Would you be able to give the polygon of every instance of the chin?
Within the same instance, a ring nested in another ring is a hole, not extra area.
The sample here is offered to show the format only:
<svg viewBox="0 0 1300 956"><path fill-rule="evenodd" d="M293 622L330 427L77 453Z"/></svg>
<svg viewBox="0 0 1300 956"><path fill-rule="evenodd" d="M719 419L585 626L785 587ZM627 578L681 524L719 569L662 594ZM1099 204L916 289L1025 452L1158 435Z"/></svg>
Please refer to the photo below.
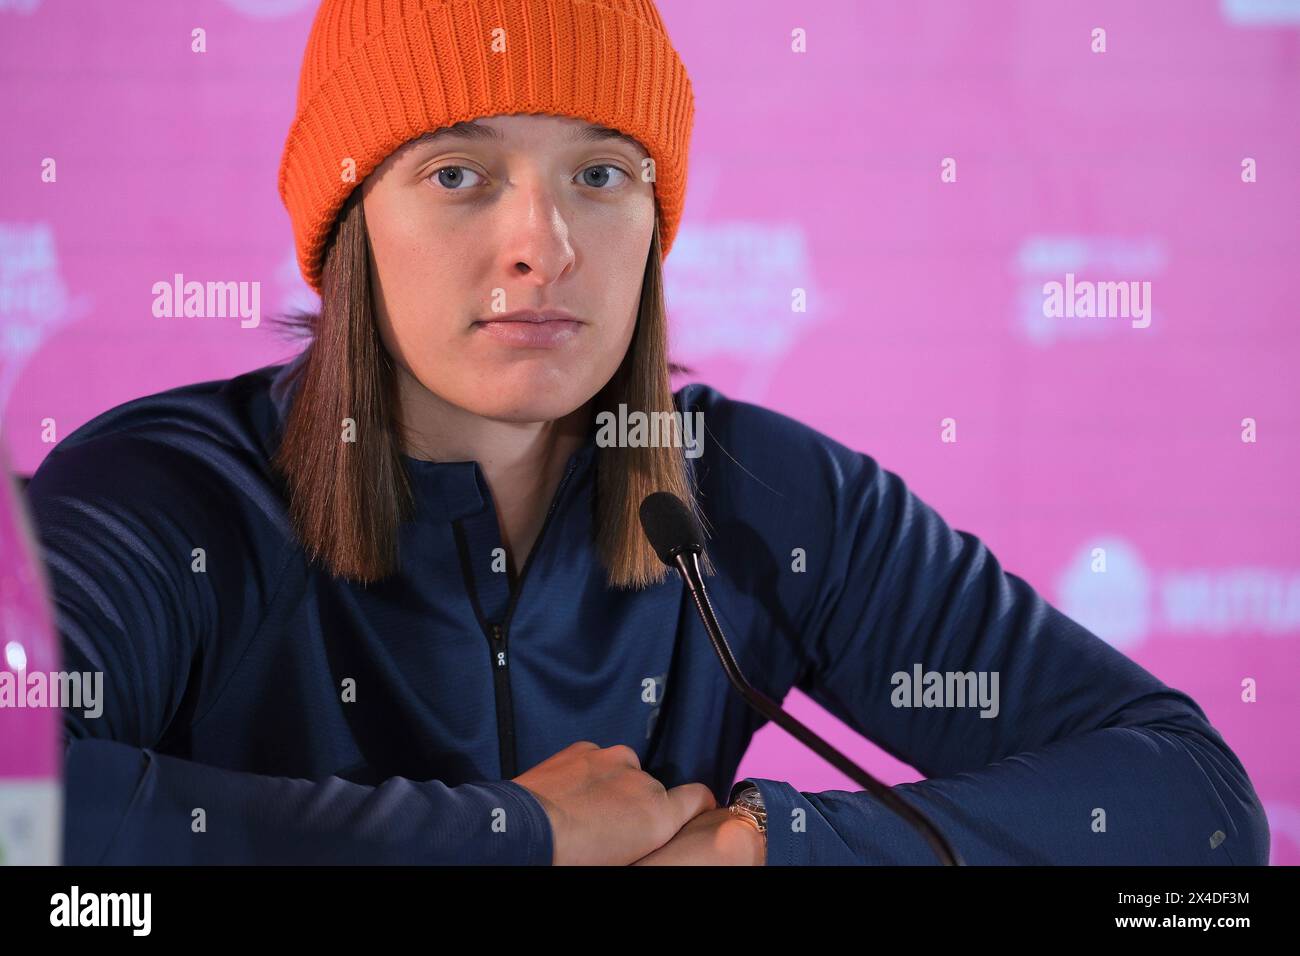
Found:
<svg viewBox="0 0 1300 956"><path fill-rule="evenodd" d="M478 400L471 409L475 414L498 421L523 423L549 421L565 417L585 403L588 398L578 394L568 395L569 389L560 391L553 388L548 391L539 392L537 388L516 389L511 387L503 387L489 401Z"/></svg>
<svg viewBox="0 0 1300 956"><path fill-rule="evenodd" d="M484 417L502 421L521 422L549 421L567 416L583 405L599 391L599 382L588 382L590 369L569 368L571 363L557 363L544 368L542 363L520 363L496 376L489 393L476 395L471 410Z"/></svg>

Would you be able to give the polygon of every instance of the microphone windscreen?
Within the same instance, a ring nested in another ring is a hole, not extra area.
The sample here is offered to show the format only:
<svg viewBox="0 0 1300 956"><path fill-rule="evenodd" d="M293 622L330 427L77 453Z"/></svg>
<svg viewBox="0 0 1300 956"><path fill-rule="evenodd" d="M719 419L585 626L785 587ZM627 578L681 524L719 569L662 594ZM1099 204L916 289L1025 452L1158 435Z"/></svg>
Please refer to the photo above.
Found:
<svg viewBox="0 0 1300 956"><path fill-rule="evenodd" d="M703 532L693 513L678 497L669 492L659 491L648 495L639 506L640 521L647 538L661 561L672 568L676 554L687 548L701 553L704 547Z"/></svg>

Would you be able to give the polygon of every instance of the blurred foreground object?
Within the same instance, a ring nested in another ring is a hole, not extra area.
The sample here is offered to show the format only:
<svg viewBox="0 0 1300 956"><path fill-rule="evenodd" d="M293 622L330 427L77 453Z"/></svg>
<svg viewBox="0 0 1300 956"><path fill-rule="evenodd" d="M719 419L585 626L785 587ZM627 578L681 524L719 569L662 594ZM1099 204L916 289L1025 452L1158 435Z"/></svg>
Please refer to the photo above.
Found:
<svg viewBox="0 0 1300 956"><path fill-rule="evenodd" d="M37 695L29 685L28 675L44 680L59 669L59 650L47 599L48 589L22 493L12 475L4 442L0 437L0 567L0 865L52 865L60 863L62 809L61 766L59 745L61 712L52 686Z"/></svg>

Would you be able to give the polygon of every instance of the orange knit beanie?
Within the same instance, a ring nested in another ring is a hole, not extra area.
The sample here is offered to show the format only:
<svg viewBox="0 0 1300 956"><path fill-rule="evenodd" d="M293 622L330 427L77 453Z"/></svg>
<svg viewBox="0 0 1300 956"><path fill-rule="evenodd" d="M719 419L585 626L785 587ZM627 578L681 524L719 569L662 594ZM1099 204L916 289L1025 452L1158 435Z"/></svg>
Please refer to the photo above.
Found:
<svg viewBox="0 0 1300 956"><path fill-rule="evenodd" d="M671 248L684 202L687 155L694 113L693 91L683 63L671 45L653 0L323 0L314 19L303 58L295 116L286 139L279 172L279 192L291 218L299 266L307 283L320 292L323 250L337 215L351 190L400 145L426 132L475 118L514 113L543 113L583 119L636 137L652 158L663 255Z"/></svg>

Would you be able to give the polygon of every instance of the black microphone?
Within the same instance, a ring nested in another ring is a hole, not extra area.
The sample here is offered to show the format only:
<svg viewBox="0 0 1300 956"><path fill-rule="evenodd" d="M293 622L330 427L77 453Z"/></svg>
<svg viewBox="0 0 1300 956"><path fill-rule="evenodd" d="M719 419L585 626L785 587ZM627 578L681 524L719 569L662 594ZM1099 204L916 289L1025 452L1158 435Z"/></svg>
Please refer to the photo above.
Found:
<svg viewBox="0 0 1300 956"><path fill-rule="evenodd" d="M698 558L704 550L703 533L694 515L680 499L671 493L660 491L648 495L640 505L639 516L645 535L661 561L679 572L693 599L714 648L729 679L750 706L777 724L851 778L905 820L925 838L944 865L965 865L939 829L921 812L782 709L778 704L754 688L743 675L718 624L702 580Z"/></svg>

